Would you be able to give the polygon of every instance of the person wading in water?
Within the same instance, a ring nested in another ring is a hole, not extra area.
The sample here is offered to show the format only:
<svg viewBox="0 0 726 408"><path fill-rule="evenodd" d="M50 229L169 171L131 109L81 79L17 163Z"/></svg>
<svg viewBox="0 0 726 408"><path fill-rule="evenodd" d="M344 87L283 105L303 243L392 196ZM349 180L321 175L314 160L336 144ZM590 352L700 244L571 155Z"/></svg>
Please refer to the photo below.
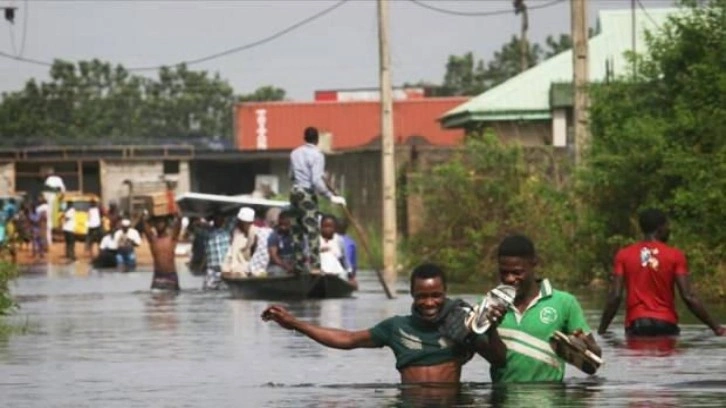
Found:
<svg viewBox="0 0 726 408"><path fill-rule="evenodd" d="M433 264L423 264L413 270L410 283L413 302L410 315L395 316L382 321L370 329L351 331L333 328L327 328L299 320L281 306L274 305L266 308L261 317L265 321L273 321L288 330L295 330L323 345L331 348L348 350L360 348L373 348L388 347L393 351L402 383L438 383L459 384L462 366L472 358L474 353L478 353L494 367L501 367L506 363L507 349L498 334L496 327L481 335L470 335L459 327L465 324L460 314L453 312L461 306L456 299L447 298L445 276L441 268ZM507 310L503 307L495 306L490 310L489 319L499 323ZM452 324L449 319L457 320Z"/></svg>
<svg viewBox="0 0 726 408"><path fill-rule="evenodd" d="M172 221L172 227L170 232L169 217L156 217L151 220L154 224L153 229L150 224L150 220L145 217L142 221L143 229L150 246L150 250L153 258L154 270L151 289L178 291L180 290L179 282L175 262L175 250L181 230L181 223L178 216L173 216Z"/></svg>

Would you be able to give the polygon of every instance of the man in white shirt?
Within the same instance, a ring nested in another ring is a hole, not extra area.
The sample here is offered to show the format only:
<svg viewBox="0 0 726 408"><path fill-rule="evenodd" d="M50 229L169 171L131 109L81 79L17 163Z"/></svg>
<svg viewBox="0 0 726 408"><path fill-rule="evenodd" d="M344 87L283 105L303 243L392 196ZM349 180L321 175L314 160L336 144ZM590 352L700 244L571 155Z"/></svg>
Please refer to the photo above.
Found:
<svg viewBox="0 0 726 408"><path fill-rule="evenodd" d="M110 231L104 235L99 245L99 255L93 259L92 264L95 268L112 268L117 266L117 245L112 231Z"/></svg>
<svg viewBox="0 0 726 408"><path fill-rule="evenodd" d="M56 220L52 218L55 213L56 202L61 194L65 193L66 189L65 185L61 177L55 174L53 169L50 169L47 173L42 194L49 207L47 220L46 239L49 246L52 242L52 230Z"/></svg>
<svg viewBox="0 0 726 408"><path fill-rule="evenodd" d="M67 202L67 206L64 212L63 219L63 224L62 228L64 233L65 245L65 252L66 258L70 261L75 261L75 238L76 216L76 212L72 202Z"/></svg>
<svg viewBox="0 0 726 408"><path fill-rule="evenodd" d="M139 246L141 242L141 238L139 232L135 229L131 227L131 223L129 219L123 219L121 222L121 228L114 234L114 238L117 248L117 265L124 271L131 271L135 269L136 265L135 247Z"/></svg>
<svg viewBox="0 0 726 408"><path fill-rule="evenodd" d="M93 257L93 248L94 244L99 244L103 234L102 227L101 211L96 200L92 199L90 202L90 206L87 215L87 230L85 243L86 245L86 251L90 257Z"/></svg>

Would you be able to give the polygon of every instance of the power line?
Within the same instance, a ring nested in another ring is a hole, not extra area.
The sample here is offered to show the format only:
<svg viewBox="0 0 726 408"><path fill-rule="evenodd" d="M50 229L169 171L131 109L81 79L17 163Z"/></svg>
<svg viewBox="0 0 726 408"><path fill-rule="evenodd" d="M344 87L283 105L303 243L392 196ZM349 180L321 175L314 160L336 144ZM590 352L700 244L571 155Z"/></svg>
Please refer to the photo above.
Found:
<svg viewBox="0 0 726 408"><path fill-rule="evenodd" d="M24 0L24 8L23 27L22 38L20 47L20 51L18 52L18 56L23 56L26 42L27 32L28 21L29 7L29 0Z"/></svg>
<svg viewBox="0 0 726 408"><path fill-rule="evenodd" d="M202 57L190 60L182 61L172 64L126 68L130 72L136 72L158 70L163 67L174 66L183 64L190 65L201 63L243 51L260 46L275 40L330 13L350 0L340 0L339 2L317 13L298 22L259 40L223 51ZM52 66L53 62L44 61L30 58L26 58L21 55L12 55L6 52L0 51L0 57L3 57L32 64L44 66Z"/></svg>
<svg viewBox="0 0 726 408"><path fill-rule="evenodd" d="M446 14L460 16L473 17L492 16L497 15L510 14L514 12L514 9L499 10L475 12L469 12L452 10L430 5L419 0L408 0L412 3L420 7L441 13ZM528 10L534 10L546 8L563 2L566 0L552 0L551 2L533 6L528 6Z"/></svg>
<svg viewBox="0 0 726 408"><path fill-rule="evenodd" d="M643 12L648 19L654 26L660 30L662 29L661 27L651 16L640 0L636 0L637 3L639 7Z"/></svg>

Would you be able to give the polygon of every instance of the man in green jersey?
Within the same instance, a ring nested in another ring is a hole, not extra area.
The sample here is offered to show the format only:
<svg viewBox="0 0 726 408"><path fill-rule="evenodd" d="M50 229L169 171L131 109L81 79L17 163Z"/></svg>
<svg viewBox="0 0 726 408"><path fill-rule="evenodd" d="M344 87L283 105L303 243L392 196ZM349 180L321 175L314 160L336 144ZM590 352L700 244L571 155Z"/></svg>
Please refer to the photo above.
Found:
<svg viewBox="0 0 726 408"><path fill-rule="evenodd" d="M391 317L366 330L352 331L322 327L298 320L281 306L270 306L261 314L264 321L274 321L287 330L296 330L325 346L338 349L375 348L386 346L392 349L396 358L396 367L400 373L402 383L459 383L462 366L471 359L475 351L496 367L503 366L506 358L506 349L495 328L482 335L471 335L453 341L444 328L452 325L442 323L450 313L456 313L461 304L446 297L446 281L442 270L434 264L424 264L413 269L410 282L413 301L411 315ZM489 317L495 321L500 320L507 310L492 308Z"/></svg>
<svg viewBox="0 0 726 408"><path fill-rule="evenodd" d="M517 287L514 304L504 316L498 328L498 332L507 347L506 365L500 366L492 366L490 371L493 382L517 382L562 381L564 374L564 362L552 350L548 341L555 331L575 336L582 340L590 351L601 357L601 351L591 334L582 309L575 297L569 293L553 289L548 279L537 279L534 269L538 263L534 245L531 240L522 235L513 235L505 238L500 244L498 250L498 265L501 283Z"/></svg>

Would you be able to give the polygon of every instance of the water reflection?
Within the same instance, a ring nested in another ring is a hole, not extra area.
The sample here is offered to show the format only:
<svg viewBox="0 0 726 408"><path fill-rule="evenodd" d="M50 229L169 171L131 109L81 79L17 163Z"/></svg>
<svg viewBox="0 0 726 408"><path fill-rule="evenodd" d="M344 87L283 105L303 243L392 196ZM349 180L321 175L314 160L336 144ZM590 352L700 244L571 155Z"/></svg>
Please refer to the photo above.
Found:
<svg viewBox="0 0 726 408"><path fill-rule="evenodd" d="M178 327L179 322L177 317L176 302L178 294L173 292L165 293L151 293L144 302L144 316L147 323L147 328L154 331L173 333Z"/></svg>

